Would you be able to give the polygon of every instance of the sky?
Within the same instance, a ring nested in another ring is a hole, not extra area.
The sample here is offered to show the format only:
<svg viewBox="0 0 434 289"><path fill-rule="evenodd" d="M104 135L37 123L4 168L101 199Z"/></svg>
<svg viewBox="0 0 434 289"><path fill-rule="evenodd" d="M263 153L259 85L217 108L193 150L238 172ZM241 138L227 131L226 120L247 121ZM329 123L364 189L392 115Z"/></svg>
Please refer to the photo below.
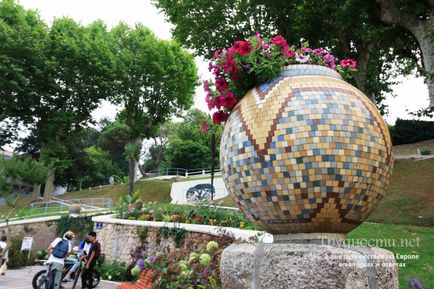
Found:
<svg viewBox="0 0 434 289"><path fill-rule="evenodd" d="M19 3L26 8L37 10L44 21L50 25L53 20L64 16L70 17L84 25L88 24L98 19L103 20L110 28L122 21L131 26L137 23L141 23L149 28L161 39L170 39L172 24L165 21L164 14L151 4L151 0L64 0L19 0ZM407 78L401 77L396 79L402 83L393 86L393 90L396 95L394 98L390 96L386 99L386 103L389 107L389 113L385 118L386 122L390 124L394 124L397 118L406 119L414 118L407 111L415 111L422 108L428 107L429 103L428 92L427 87L424 83L422 78L409 77ZM99 109L93 113L93 117L98 120L104 117L114 118L117 108L113 105L107 102L103 102ZM205 95L201 86L196 89L194 107L204 111L209 112L204 99ZM196 56L196 61L199 71L199 76L202 80L211 79L211 75L207 70L208 64L202 59Z"/></svg>

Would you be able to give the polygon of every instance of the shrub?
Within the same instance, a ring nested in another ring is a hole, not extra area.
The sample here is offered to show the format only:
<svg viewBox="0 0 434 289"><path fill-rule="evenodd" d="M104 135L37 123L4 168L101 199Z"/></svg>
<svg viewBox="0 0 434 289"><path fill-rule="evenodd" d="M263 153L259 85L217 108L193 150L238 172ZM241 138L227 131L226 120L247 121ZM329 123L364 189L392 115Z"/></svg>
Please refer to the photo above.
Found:
<svg viewBox="0 0 434 289"><path fill-rule="evenodd" d="M77 236L77 240L81 240L88 232L92 231L94 224L91 218L91 216L83 216L75 218L74 218L67 216L63 216L58 220L56 232L57 236L62 236L65 232L69 230L73 231L76 236Z"/></svg>
<svg viewBox="0 0 434 289"><path fill-rule="evenodd" d="M427 140L434 139L434 122L430 121L408 120L397 119L395 126L389 128L392 140L393 145L408 144L422 141Z"/></svg>
<svg viewBox="0 0 434 289"><path fill-rule="evenodd" d="M431 153L430 149L426 147L422 147L421 149L420 147L420 151L421 155L430 155Z"/></svg>
<svg viewBox="0 0 434 289"><path fill-rule="evenodd" d="M22 251L21 252L21 248L22 238L17 237L13 237L11 240L12 244L9 250L8 257L9 258L8 265L9 268L18 268L26 266L28 254L28 250Z"/></svg>
<svg viewBox="0 0 434 289"><path fill-rule="evenodd" d="M141 210L127 211L118 211L118 217L133 220L154 221L173 222L209 225L247 229L256 229L252 222L245 217L241 212L213 207L207 204L203 204L199 206L185 206L161 204L146 204Z"/></svg>
<svg viewBox="0 0 434 289"><path fill-rule="evenodd" d="M115 260L111 262L109 262L105 261L100 264L99 265L99 271L101 275L102 279L116 281L125 281L126 265L124 262L120 262L116 260Z"/></svg>

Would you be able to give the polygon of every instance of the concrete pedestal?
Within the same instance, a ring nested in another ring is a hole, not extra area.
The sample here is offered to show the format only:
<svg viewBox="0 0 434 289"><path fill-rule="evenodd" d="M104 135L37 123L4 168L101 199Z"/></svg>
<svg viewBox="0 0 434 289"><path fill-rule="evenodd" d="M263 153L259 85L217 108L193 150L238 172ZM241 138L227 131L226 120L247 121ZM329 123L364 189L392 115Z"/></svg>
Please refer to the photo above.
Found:
<svg viewBox="0 0 434 289"><path fill-rule="evenodd" d="M369 248L352 246L336 247L314 242L313 244L297 243L249 244L233 244L223 251L220 268L223 288L228 289L335 289L399 289L396 264L393 254L389 251L377 248Z"/></svg>

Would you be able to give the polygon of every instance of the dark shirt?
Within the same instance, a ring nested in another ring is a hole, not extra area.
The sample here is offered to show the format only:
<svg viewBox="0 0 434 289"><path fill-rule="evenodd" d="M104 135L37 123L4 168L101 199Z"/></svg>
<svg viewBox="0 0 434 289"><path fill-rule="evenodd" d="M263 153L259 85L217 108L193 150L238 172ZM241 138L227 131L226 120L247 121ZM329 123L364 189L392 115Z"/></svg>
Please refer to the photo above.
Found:
<svg viewBox="0 0 434 289"><path fill-rule="evenodd" d="M89 252L88 256L91 256L92 252L95 252L94 260L95 260L100 256L101 250L101 246L99 242L97 240L96 242L92 244L90 249Z"/></svg>

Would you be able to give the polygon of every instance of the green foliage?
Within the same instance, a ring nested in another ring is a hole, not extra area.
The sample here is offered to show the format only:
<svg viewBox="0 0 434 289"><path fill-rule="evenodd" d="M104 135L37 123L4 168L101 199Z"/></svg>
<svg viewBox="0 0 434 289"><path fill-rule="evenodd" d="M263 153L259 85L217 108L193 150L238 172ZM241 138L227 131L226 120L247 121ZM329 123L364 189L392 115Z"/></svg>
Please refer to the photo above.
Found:
<svg viewBox="0 0 434 289"><path fill-rule="evenodd" d="M118 217L133 220L158 221L168 222L196 224L211 225L225 227L232 227L246 229L256 229L252 222L245 217L242 213L238 211L221 209L205 204L198 206L192 206L161 204L150 203L143 206L141 210L134 210L118 212Z"/></svg>
<svg viewBox="0 0 434 289"><path fill-rule="evenodd" d="M186 51L182 50L176 42L160 40L147 28L142 25L136 25L133 29L122 23L112 29L110 33L112 45L112 52L115 58L114 83L112 94L115 102L123 106L124 110L120 115L129 129L130 135L130 142L135 144L137 148L126 146L126 153L130 161L129 174L129 185L128 190L130 195L134 190L135 163L138 159L136 153L143 139L153 136L158 126L168 120L171 116L191 107L193 100L194 89L197 83L197 70L192 56Z"/></svg>
<svg viewBox="0 0 434 289"><path fill-rule="evenodd" d="M7 178L11 178L12 182L19 181L31 184L42 184L46 179L51 169L51 168L43 164L36 161L29 157L23 160L21 160L15 157L11 157L13 158L7 160L3 158L0 158L0 169Z"/></svg>
<svg viewBox="0 0 434 289"><path fill-rule="evenodd" d="M115 121L110 123L104 127L98 139L98 146L105 151L109 152L110 156L113 161L114 165L117 167L126 175L128 170L128 161L125 160L124 153L124 149L129 141L130 135L130 131L128 126L120 120Z"/></svg>
<svg viewBox="0 0 434 289"><path fill-rule="evenodd" d="M168 238L172 237L178 247L180 246L181 242L185 239L187 232L185 229L178 227L170 227L172 228L166 227L161 227L160 229L160 233L163 237Z"/></svg>
<svg viewBox="0 0 434 289"><path fill-rule="evenodd" d="M148 227L139 227L137 230L137 234L141 242L143 243L145 242L148 235Z"/></svg>
<svg viewBox="0 0 434 289"><path fill-rule="evenodd" d="M74 232L77 240L82 240L89 232L93 230L94 224L91 216L82 216L74 218L67 216L63 216L57 221L57 225L56 232L57 236L63 236L64 233L69 230Z"/></svg>
<svg viewBox="0 0 434 289"><path fill-rule="evenodd" d="M192 252L182 249L178 249L168 254L158 253L154 256L148 257L145 262L145 269L151 270L155 288L180 288L215 289L222 288L219 273L220 259L222 250L214 250L210 253L203 250L196 252Z"/></svg>
<svg viewBox="0 0 434 289"><path fill-rule="evenodd" d="M211 138L214 133L216 141L216 150L214 163L218 165L220 141L223 128L220 126L213 123L209 115L197 109L193 109L188 111L182 122L175 124L175 129L173 130L173 134L169 135L169 139L164 158L167 162L168 166L188 169L211 168ZM207 126L207 130L204 134L201 129L204 122Z"/></svg>
<svg viewBox="0 0 434 289"><path fill-rule="evenodd" d="M111 262L109 262L105 261L100 263L99 266L99 271L101 275L101 278L105 280L118 281L125 281L126 265L124 262L120 262L120 261L115 260Z"/></svg>
<svg viewBox="0 0 434 289"><path fill-rule="evenodd" d="M358 61L358 72L353 74L354 82L366 95L380 103L393 84L391 80L395 74L395 70L390 69L390 63L402 73L408 73L417 66L419 48L414 36L406 30L396 25L387 25L381 22L377 15L378 8L376 1L352 0L336 1L330 0L308 1L303 0L287 1L258 1L254 0L244 1L232 0L214 1L210 0L198 1L181 0L177 1L165 0L153 0L154 4L164 11L168 20L174 24L173 35L185 46L192 49L199 55L211 60L215 50L231 46L234 41L244 39L258 31L262 34L272 36L279 34L289 41L290 45L299 44L301 40L308 40L311 46L329 48L339 59L352 58Z"/></svg>
<svg viewBox="0 0 434 289"><path fill-rule="evenodd" d="M190 107L193 102L194 89L197 81L196 68L193 57L179 47L176 43L157 39L151 31L142 25L137 25L133 30L124 24L120 24L111 30L112 50L116 60L116 67L114 76L117 84L112 91L116 102L123 105L125 109L124 114L125 123L129 127L132 138L149 137L155 126L165 121L173 114Z"/></svg>
<svg viewBox="0 0 434 289"><path fill-rule="evenodd" d="M36 161L29 157L23 160L13 157L7 160L0 156L0 195L6 199L7 204L14 209L22 188L20 183L35 184L42 184L46 179L51 170L50 167ZM18 184L18 190L14 193L14 185Z"/></svg>
<svg viewBox="0 0 434 289"><path fill-rule="evenodd" d="M430 149L426 147L422 147L421 149L420 147L420 151L421 155L430 155L431 153Z"/></svg>
<svg viewBox="0 0 434 289"><path fill-rule="evenodd" d="M396 254L405 255L419 255L418 259L407 260L397 259L397 263L405 263L407 266L398 268L398 275L401 288L408 288L407 283L409 279L416 278L421 281L425 288L434 288L434 275L429 272L434 266L434 260L432 257L432 245L434 242L434 229L430 227L407 226L387 224L378 224L366 222L347 234L347 238L355 245L358 239L361 244L366 244L366 240L373 241L372 244L390 251L396 256ZM376 244L375 241L381 241Z"/></svg>
<svg viewBox="0 0 434 289"><path fill-rule="evenodd" d="M42 43L46 38L47 28L34 11L24 9L13 0L5 0L0 2L0 74L2 77L0 80L0 122L9 117L18 118L22 120L30 120L32 115L32 109L38 102L38 96L33 92L38 85L38 79L44 72L43 67L44 62L43 47Z"/></svg>
<svg viewBox="0 0 434 289"><path fill-rule="evenodd" d="M201 144L190 140L186 141L179 141L172 141L168 150L171 166L179 168L191 169L198 168L205 168L210 166L210 162L206 159L209 159L209 149Z"/></svg>
<svg viewBox="0 0 434 289"><path fill-rule="evenodd" d="M112 77L110 77L113 67L113 59L105 25L99 21L83 26L68 18L55 19L49 29L40 19L36 12L27 11L13 1L8 0L0 2L0 49L2 53L0 60L0 69L5 77L0 80L0 122L6 118L10 118L25 125L30 131L24 143L30 143L33 152L40 152L40 160L52 164L57 173L62 174L74 165L75 156L69 154L70 144L75 141L75 137L91 119L91 112L98 106L101 99L105 99L110 94Z"/></svg>
<svg viewBox="0 0 434 289"><path fill-rule="evenodd" d="M389 128L392 141L393 145L408 144L426 140L434 139L434 122L415 120L404 120L398 118L394 126Z"/></svg>
<svg viewBox="0 0 434 289"><path fill-rule="evenodd" d="M110 157L109 153L95 146L91 146L84 149L86 155L88 166L85 172L85 176L83 178L83 182L82 186L87 187L107 184L109 176L115 174L116 170Z"/></svg>
<svg viewBox="0 0 434 289"><path fill-rule="evenodd" d="M124 150L124 157L129 160L132 159L138 160L139 158L141 148L141 144L131 143L127 143Z"/></svg>
<svg viewBox="0 0 434 289"><path fill-rule="evenodd" d="M9 250L8 256L9 260L7 264L9 268L20 268L26 266L28 254L28 251L21 251L22 238L20 237L11 237L13 238L11 240L12 244Z"/></svg>

